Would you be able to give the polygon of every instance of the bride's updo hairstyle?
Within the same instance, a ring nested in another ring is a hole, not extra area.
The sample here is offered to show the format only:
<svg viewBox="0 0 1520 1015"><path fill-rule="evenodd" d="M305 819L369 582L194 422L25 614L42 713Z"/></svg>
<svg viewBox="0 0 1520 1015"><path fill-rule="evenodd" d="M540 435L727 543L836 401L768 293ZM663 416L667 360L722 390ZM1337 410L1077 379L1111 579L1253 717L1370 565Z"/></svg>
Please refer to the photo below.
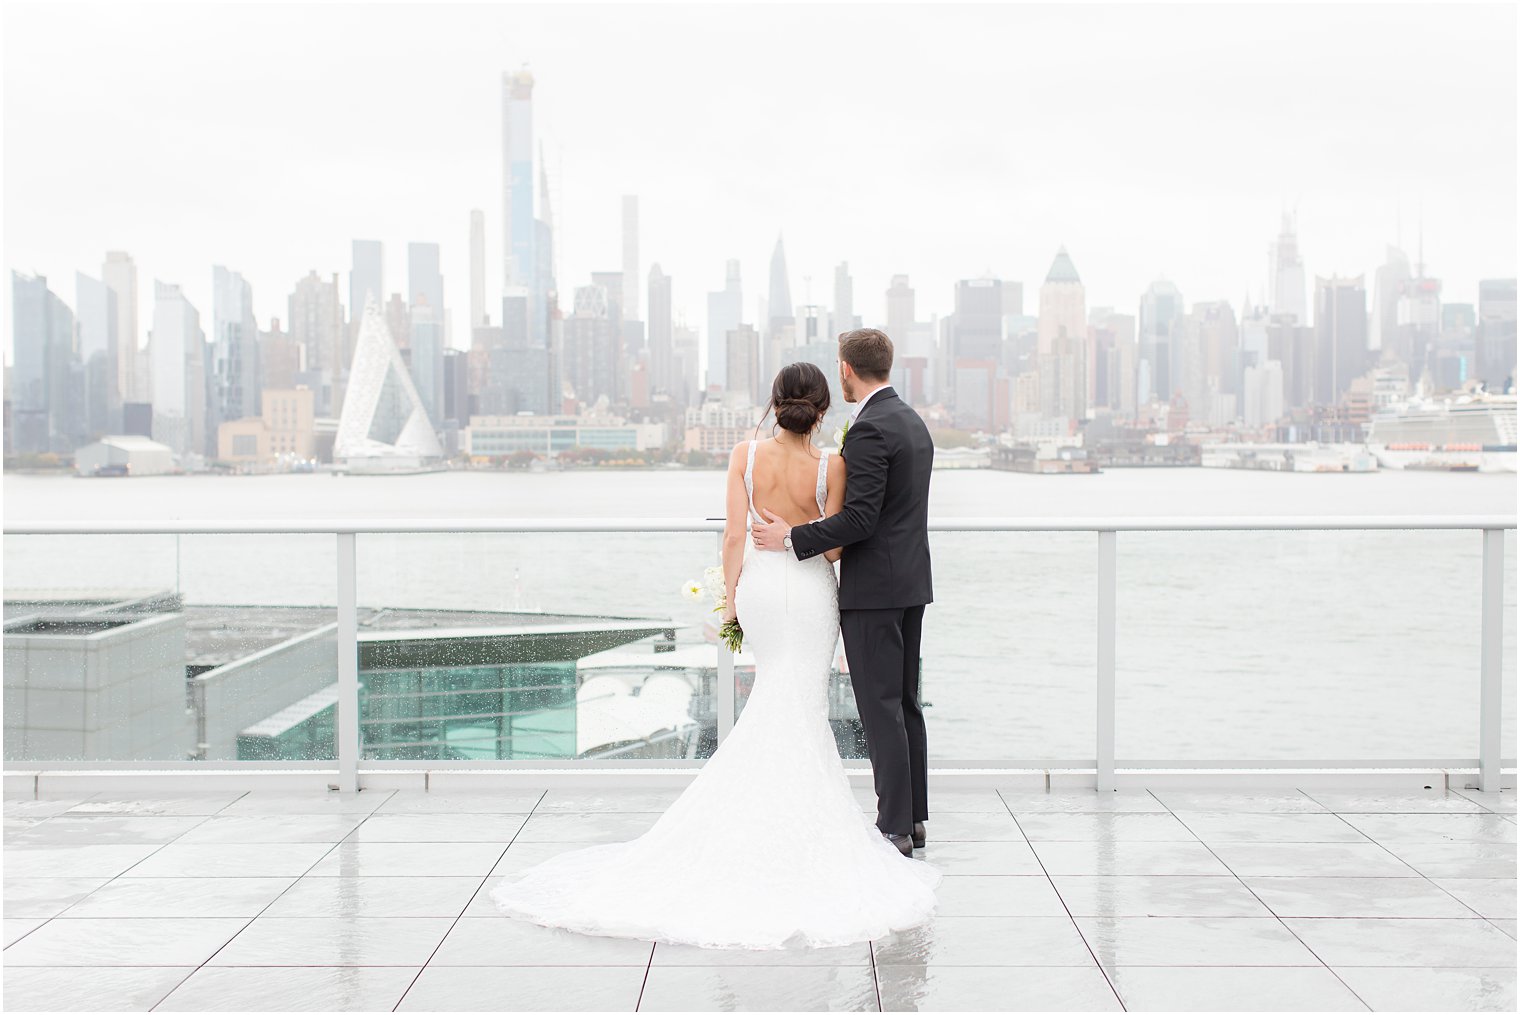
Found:
<svg viewBox="0 0 1520 1015"><path fill-rule="evenodd" d="M816 427L821 417L829 410L831 401L828 381L820 368L810 362L799 362L785 365L776 376L767 410L773 412L780 427L796 434L807 435Z"/></svg>

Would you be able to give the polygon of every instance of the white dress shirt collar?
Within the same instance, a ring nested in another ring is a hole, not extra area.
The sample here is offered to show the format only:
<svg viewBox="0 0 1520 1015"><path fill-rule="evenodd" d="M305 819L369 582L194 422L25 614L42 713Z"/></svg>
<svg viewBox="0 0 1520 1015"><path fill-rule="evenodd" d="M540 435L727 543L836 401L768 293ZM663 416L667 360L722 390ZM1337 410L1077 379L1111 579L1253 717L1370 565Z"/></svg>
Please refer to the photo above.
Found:
<svg viewBox="0 0 1520 1015"><path fill-rule="evenodd" d="M857 401L851 415L852 420L858 416L868 402L880 392L891 390L891 384L884 384L870 392L863 398Z"/></svg>

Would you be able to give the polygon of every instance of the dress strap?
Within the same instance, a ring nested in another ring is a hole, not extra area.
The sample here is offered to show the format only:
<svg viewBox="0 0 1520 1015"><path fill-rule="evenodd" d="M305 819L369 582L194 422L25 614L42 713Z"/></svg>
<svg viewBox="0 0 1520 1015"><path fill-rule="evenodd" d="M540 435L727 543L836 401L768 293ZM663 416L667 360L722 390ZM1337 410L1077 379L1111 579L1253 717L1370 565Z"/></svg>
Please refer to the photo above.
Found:
<svg viewBox="0 0 1520 1015"><path fill-rule="evenodd" d="M757 522L762 521L761 517L755 507L753 497L753 473L757 444L756 439L749 442L747 461L744 478L751 516Z"/></svg>
<svg viewBox="0 0 1520 1015"><path fill-rule="evenodd" d="M827 466L829 449L821 449L820 461L816 483L816 498L820 515L821 517L825 511L827 495Z"/></svg>

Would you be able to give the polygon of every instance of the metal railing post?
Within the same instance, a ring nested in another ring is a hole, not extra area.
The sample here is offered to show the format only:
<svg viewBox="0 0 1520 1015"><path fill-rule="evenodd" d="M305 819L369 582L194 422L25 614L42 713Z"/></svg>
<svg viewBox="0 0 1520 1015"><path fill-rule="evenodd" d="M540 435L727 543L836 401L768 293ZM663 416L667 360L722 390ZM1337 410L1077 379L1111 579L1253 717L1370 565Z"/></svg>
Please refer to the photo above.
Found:
<svg viewBox="0 0 1520 1015"><path fill-rule="evenodd" d="M1479 759L1479 789L1485 792L1499 792L1501 783L1502 678L1504 530L1486 527L1482 532L1480 671Z"/></svg>
<svg viewBox="0 0 1520 1015"><path fill-rule="evenodd" d="M1098 583L1096 701L1096 787L1099 792L1112 792L1115 788L1115 660L1116 634L1116 531L1106 529L1098 531Z"/></svg>
<svg viewBox="0 0 1520 1015"><path fill-rule="evenodd" d="M356 571L356 534L350 531L336 533L338 691L336 728L338 771L338 789L342 792L356 792L358 788L359 724Z"/></svg>

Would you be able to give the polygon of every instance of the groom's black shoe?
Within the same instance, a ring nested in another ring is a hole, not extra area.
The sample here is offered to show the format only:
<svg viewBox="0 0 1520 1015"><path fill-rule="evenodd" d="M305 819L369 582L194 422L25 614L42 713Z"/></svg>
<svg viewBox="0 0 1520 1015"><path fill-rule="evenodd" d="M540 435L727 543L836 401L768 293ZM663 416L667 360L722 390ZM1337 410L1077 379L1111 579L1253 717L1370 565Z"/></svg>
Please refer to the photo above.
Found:
<svg viewBox="0 0 1520 1015"><path fill-rule="evenodd" d="M919 849L925 848L926 838L925 828L923 822L915 822L913 827L912 838L912 846Z"/></svg>
<svg viewBox="0 0 1520 1015"><path fill-rule="evenodd" d="M904 855L911 857L913 850L913 844L911 835L889 835L883 832L883 836Z"/></svg>

